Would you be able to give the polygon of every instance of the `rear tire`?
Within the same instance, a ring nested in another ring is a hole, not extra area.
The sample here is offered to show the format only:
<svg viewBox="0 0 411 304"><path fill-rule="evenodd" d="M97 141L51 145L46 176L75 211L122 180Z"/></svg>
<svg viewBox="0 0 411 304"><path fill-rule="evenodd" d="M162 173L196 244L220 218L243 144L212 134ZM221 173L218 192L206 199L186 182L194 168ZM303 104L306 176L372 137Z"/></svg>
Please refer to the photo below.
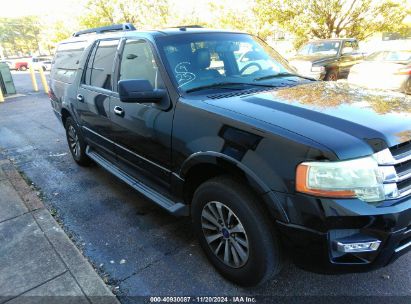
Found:
<svg viewBox="0 0 411 304"><path fill-rule="evenodd" d="M281 253L279 243L275 233L275 228L263 211L257 197L242 184L228 177L222 176L206 181L195 192L192 204L192 215L193 227L198 237L201 246L210 262L226 279L243 286L253 286L263 283L281 271Z"/></svg>
<svg viewBox="0 0 411 304"><path fill-rule="evenodd" d="M70 151L74 160L81 166L87 166L91 164L91 159L87 156L85 152L86 148L86 144L81 134L78 129L77 125L71 117L67 117L65 124L67 141L69 146Z"/></svg>

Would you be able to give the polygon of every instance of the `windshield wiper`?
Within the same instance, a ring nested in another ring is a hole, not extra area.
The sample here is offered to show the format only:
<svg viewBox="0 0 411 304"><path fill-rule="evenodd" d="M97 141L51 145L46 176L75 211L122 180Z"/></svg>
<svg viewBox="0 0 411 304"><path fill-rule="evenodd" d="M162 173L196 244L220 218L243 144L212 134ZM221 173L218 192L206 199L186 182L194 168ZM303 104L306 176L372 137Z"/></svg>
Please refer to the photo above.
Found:
<svg viewBox="0 0 411 304"><path fill-rule="evenodd" d="M254 79L253 81L257 81L269 79L275 78L288 77L297 77L306 79L311 80L315 80L312 78L300 75L287 72L280 72L282 73L273 74L260 77Z"/></svg>
<svg viewBox="0 0 411 304"><path fill-rule="evenodd" d="M243 85L254 86L273 87L272 85L266 84L244 83L246 82L218 82L220 83L215 83L207 85L196 87L192 88L187 90L186 93L189 93L202 90L214 88L220 88L238 90L243 90L243 88L235 88L229 87L231 88L225 88L226 86Z"/></svg>

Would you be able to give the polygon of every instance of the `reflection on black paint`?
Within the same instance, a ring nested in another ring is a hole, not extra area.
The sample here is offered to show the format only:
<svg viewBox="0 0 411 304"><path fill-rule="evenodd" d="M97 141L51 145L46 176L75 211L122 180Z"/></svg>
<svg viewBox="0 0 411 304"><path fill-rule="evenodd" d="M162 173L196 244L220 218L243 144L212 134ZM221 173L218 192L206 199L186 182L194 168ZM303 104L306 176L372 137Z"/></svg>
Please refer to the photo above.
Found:
<svg viewBox="0 0 411 304"><path fill-rule="evenodd" d="M107 96L100 94L96 96L95 95L94 101L96 109L98 114L102 116L107 117L107 114L104 105L104 101L106 100Z"/></svg>

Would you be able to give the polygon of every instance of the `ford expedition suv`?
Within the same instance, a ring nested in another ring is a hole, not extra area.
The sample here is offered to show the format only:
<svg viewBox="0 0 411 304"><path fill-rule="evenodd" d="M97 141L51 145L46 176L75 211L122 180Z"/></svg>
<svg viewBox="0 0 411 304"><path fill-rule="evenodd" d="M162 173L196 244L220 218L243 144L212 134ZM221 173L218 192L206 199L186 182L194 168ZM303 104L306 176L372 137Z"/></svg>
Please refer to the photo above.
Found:
<svg viewBox="0 0 411 304"><path fill-rule="evenodd" d="M362 272L387 265L411 248L411 105L409 97L396 96L355 88L343 83L315 81L293 73L294 69L276 52L256 37L243 33L186 27L149 31L136 31L131 24L81 31L59 45L52 65L50 98L53 109L65 127L70 151L75 161L82 166L94 161L159 206L178 216L190 216L201 246L209 260L222 275L240 285L256 285L279 273L284 255L292 257L296 264L307 269L323 273ZM252 57L246 64L239 62L238 50L250 50L259 61L264 60L264 65L254 63Z"/></svg>

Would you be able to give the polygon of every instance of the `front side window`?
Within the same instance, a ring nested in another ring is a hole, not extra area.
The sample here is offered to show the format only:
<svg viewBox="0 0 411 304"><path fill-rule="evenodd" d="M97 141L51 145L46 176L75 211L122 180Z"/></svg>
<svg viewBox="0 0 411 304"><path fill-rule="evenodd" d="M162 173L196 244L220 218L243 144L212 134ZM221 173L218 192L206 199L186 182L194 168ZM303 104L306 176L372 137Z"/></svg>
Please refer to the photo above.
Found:
<svg viewBox="0 0 411 304"><path fill-rule="evenodd" d="M119 40L103 40L98 42L91 68L90 71L90 85L96 87L103 88L108 90L112 90L112 80L111 78L114 60ZM90 62L93 58L90 58L89 63L90 67Z"/></svg>
<svg viewBox="0 0 411 304"><path fill-rule="evenodd" d="M354 43L351 41L346 41L343 43L343 47L342 52L344 54L349 54L353 53L354 49Z"/></svg>
<svg viewBox="0 0 411 304"><path fill-rule="evenodd" d="M286 73L292 73L293 70L283 58L277 53L258 39L250 35L233 33L218 33L214 34L193 34L157 37L160 54L180 92L189 92L194 89L206 86L233 83L252 85L257 85L259 80L267 76L278 75Z"/></svg>
<svg viewBox="0 0 411 304"><path fill-rule="evenodd" d="M164 88L153 53L148 42L141 40L127 40L124 46L121 58L119 73L119 80L134 79L148 80L151 84L154 89Z"/></svg>

